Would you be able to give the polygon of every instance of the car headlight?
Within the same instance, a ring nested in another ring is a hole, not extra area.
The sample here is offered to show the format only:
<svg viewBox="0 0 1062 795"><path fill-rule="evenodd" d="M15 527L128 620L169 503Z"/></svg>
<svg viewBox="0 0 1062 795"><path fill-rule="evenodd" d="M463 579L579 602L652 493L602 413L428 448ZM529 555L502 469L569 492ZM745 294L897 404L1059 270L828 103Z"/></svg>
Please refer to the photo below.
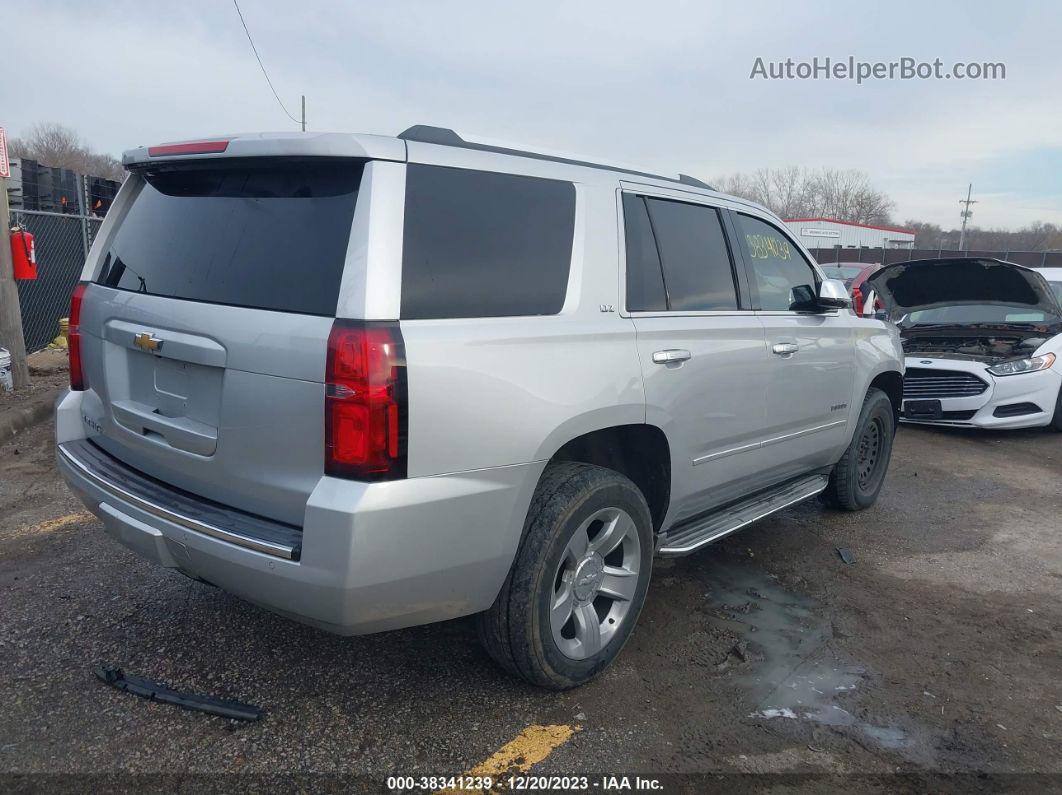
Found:
<svg viewBox="0 0 1062 795"><path fill-rule="evenodd" d="M1056 358L1054 353L1047 353L1040 356L1003 362L988 368L988 372L996 376L1006 376L1043 370L1052 366Z"/></svg>

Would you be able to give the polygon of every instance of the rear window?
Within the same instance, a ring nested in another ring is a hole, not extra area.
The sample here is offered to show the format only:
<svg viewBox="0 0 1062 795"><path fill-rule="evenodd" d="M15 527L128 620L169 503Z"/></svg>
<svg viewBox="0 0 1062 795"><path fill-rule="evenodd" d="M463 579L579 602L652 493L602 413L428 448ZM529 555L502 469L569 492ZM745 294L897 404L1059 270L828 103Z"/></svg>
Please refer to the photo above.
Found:
<svg viewBox="0 0 1062 795"><path fill-rule="evenodd" d="M401 316L405 319L458 318L557 314L564 304L569 274L574 230L575 190L571 183L515 175L411 164L407 168L402 277Z"/></svg>
<svg viewBox="0 0 1062 795"><path fill-rule="evenodd" d="M99 283L114 288L173 298L316 315L334 316L363 164L353 160L260 160L186 163L178 167L144 172L144 183L106 250Z"/></svg>

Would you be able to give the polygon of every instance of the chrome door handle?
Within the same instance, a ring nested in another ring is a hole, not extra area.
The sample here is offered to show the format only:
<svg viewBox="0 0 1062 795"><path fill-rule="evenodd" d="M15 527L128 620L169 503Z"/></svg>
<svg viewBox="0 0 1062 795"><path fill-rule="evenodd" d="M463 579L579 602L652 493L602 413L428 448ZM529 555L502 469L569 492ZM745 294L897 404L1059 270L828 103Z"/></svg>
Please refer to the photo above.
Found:
<svg viewBox="0 0 1062 795"><path fill-rule="evenodd" d="M692 354L689 350L681 349L669 349L665 350L657 351L652 354L652 362L659 364L665 364L689 360Z"/></svg>
<svg viewBox="0 0 1062 795"><path fill-rule="evenodd" d="M772 346L772 353L779 355L790 355L799 351L799 345L796 343L777 343Z"/></svg>

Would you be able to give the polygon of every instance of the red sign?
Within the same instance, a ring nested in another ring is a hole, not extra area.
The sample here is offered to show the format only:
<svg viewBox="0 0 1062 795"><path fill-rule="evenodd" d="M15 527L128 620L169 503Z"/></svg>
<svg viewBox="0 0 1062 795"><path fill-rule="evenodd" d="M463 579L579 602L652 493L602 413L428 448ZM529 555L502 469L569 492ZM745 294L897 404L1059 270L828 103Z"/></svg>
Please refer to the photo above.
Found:
<svg viewBox="0 0 1062 795"><path fill-rule="evenodd" d="M7 140L4 128L0 127L0 178L10 178L10 166L8 158Z"/></svg>

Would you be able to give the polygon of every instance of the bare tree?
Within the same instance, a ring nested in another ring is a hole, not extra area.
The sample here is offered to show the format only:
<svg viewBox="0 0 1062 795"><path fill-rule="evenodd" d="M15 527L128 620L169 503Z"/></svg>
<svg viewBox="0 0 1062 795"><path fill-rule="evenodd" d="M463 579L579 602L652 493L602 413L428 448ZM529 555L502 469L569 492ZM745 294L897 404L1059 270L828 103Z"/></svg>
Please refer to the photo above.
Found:
<svg viewBox="0 0 1062 795"><path fill-rule="evenodd" d="M1038 221L1016 230L986 229L978 227L967 227L964 247L966 251L994 252L1002 255L1007 252L1030 251L1035 252L1062 250L1062 226ZM958 250L960 236L960 229L943 230L939 225L908 219L903 225L916 233L914 248Z"/></svg>
<svg viewBox="0 0 1062 795"><path fill-rule="evenodd" d="M945 241L945 233L940 225L913 220L908 220L903 223L904 228L911 230L915 233L913 248L931 249L935 248L939 249L946 248Z"/></svg>
<svg viewBox="0 0 1062 795"><path fill-rule="evenodd" d="M766 206L782 218L803 217L827 217L862 223L888 223L894 204L886 194L873 188L866 173L855 170L821 169L812 171L791 166L777 169L760 169L750 174L739 173L719 178L716 182L724 192L750 199Z"/></svg>
<svg viewBox="0 0 1062 795"><path fill-rule="evenodd" d="M119 161L108 155L95 152L83 142L77 132L71 128L57 122L47 122L35 125L25 137L14 138L10 143L10 156L35 160L45 166L67 168L80 173L120 181L124 180L124 171Z"/></svg>

